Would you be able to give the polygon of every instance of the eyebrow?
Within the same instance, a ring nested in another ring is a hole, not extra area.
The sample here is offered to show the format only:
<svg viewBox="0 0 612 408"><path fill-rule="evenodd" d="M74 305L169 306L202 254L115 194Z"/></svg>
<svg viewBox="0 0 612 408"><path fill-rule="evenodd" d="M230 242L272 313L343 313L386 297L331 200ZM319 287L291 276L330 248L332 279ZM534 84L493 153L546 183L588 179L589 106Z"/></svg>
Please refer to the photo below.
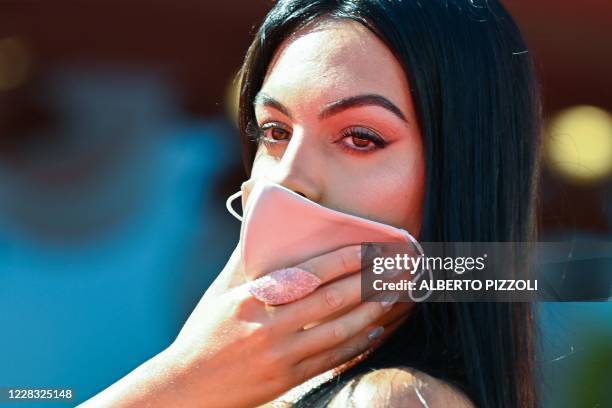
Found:
<svg viewBox="0 0 612 408"><path fill-rule="evenodd" d="M331 103L325 106L322 111L318 114L319 119L325 119L344 111L352 108L364 106L379 106L391 112L400 118L403 122L408 122L405 115L398 107L385 97L377 94L363 94L345 98ZM256 95L254 101L254 105L260 105L272 107L289 117L291 117L290 111L281 103L268 95L261 92Z"/></svg>
<svg viewBox="0 0 612 408"><path fill-rule="evenodd" d="M289 117L292 116L287 108L279 102L265 93L259 92L254 99L253 105L259 105L268 106L273 108L279 111Z"/></svg>

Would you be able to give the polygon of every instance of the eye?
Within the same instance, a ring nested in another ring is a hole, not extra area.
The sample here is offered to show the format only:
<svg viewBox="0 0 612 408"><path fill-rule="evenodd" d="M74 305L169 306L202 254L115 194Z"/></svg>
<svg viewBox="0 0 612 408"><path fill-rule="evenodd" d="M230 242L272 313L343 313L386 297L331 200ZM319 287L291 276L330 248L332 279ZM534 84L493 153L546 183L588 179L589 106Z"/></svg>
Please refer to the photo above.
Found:
<svg viewBox="0 0 612 408"><path fill-rule="evenodd" d="M274 122L270 122L263 125L258 129L256 139L266 144L271 144L280 143L284 141L289 139L291 133L286 126L280 123Z"/></svg>
<svg viewBox="0 0 612 408"><path fill-rule="evenodd" d="M340 145L345 149L353 153L365 153L385 147L388 143L374 131L370 129L362 127L350 127L342 131L342 137L340 140Z"/></svg>

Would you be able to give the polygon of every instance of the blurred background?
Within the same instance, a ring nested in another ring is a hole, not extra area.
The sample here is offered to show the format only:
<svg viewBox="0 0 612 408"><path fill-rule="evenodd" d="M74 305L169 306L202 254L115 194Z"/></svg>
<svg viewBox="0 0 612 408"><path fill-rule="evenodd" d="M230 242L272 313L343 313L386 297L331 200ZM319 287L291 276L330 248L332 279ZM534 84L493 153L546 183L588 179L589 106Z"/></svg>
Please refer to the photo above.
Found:
<svg viewBox="0 0 612 408"><path fill-rule="evenodd" d="M225 210L225 200L244 180L235 117L234 78L256 27L272 4L271 0L183 1L95 0L16 1L0 0L0 334L0 386L69 387L75 390L77 403L91 397L170 344L203 293L223 266L237 243L240 224ZM542 85L546 123L545 156L538 216L541 241L612 241L612 1L508 0L504 2L521 27L535 59ZM608 302L539 303L543 348L540 358L547 407L612 407L612 303ZM569 273L592 273L593 266L581 264Z"/></svg>

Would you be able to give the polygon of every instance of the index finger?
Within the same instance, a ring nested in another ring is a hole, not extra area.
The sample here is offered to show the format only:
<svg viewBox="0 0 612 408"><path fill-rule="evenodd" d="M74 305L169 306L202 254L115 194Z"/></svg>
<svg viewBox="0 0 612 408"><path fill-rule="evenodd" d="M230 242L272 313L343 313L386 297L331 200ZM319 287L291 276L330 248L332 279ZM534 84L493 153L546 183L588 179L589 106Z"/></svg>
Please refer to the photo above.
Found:
<svg viewBox="0 0 612 408"><path fill-rule="evenodd" d="M321 280L321 284L327 283L347 274L361 270L361 244L344 247L318 256L310 259L296 266L309 272L314 274Z"/></svg>
<svg viewBox="0 0 612 408"><path fill-rule="evenodd" d="M309 294L320 286L346 274L357 271L361 269L361 245L350 245L312 258L293 267L279 269L262 276L246 285L249 292L260 301L269 305L278 305L292 302Z"/></svg>

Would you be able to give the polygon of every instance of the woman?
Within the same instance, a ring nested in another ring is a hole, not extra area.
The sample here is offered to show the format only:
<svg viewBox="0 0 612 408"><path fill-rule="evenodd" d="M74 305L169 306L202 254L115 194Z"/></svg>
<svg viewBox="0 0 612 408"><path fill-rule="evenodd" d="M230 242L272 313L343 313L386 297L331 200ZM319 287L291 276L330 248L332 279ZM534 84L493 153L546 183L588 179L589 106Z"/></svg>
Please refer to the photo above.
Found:
<svg viewBox="0 0 612 408"><path fill-rule="evenodd" d="M540 110L532 63L518 29L504 8L495 1L457 0L280 0L271 10L248 51L242 71L240 118L245 164L252 181L263 175L325 206L406 229L423 241L530 241L534 234L533 214L539 146ZM152 403L162 406L255 406L270 401L315 375L338 366L343 372L336 380L316 385L297 401L295 406L423 406L536 407L533 324L531 305L520 303L365 303L359 304L359 274L350 274L360 267L356 245L315 257L300 266L318 276L324 282L308 296L281 306L264 305L252 297L242 277L240 254L235 250L226 267L195 309L173 345L90 401L128 407ZM365 350L374 350L352 363L343 364ZM301 330L308 322L326 320L312 329Z"/></svg>

